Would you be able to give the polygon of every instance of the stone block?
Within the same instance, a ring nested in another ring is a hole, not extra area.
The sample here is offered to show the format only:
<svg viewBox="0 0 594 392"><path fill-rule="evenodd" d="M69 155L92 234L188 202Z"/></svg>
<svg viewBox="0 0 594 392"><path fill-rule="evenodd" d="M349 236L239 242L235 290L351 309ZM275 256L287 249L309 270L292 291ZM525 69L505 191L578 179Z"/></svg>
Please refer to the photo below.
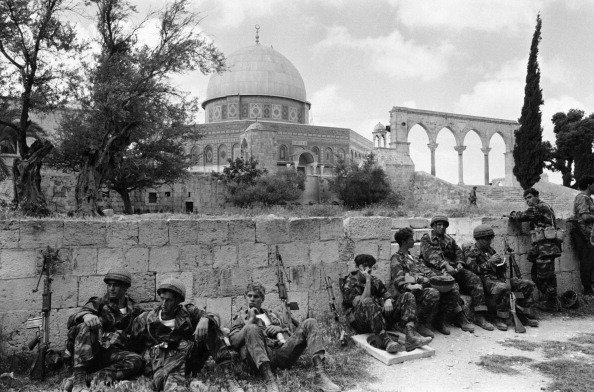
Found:
<svg viewBox="0 0 594 392"><path fill-rule="evenodd" d="M33 277L29 278L22 278L0 279L0 298L5 299L0 302L0 312L19 310L34 310L40 313L42 300L42 292L43 286L40 285L39 292L32 294L32 290L36 287L38 279Z"/></svg>
<svg viewBox="0 0 594 392"><path fill-rule="evenodd" d="M73 274L74 269L73 256L72 258L73 252L72 248L59 248L58 251L58 258L55 263L53 273L56 275L66 275Z"/></svg>
<svg viewBox="0 0 594 392"><path fill-rule="evenodd" d="M201 267L212 266L213 264L214 251L212 246L208 245L180 245L180 252L179 261L181 270L192 270Z"/></svg>
<svg viewBox="0 0 594 392"><path fill-rule="evenodd" d="M237 254L237 245L224 245L218 246L214 245L213 248L213 266L216 268L230 268L234 267L238 265Z"/></svg>
<svg viewBox="0 0 594 392"><path fill-rule="evenodd" d="M358 334L351 337L357 346L361 347L364 350L370 355L377 359L381 362L388 366L393 364L400 363L410 360L428 357L435 355L435 350L427 345L408 352L404 351L394 354L390 354L383 350L371 346L367 341L369 334Z"/></svg>
<svg viewBox="0 0 594 392"><path fill-rule="evenodd" d="M61 275L54 275L52 283L52 308L70 308L78 306L78 277L73 275L59 276ZM41 295L42 291L41 286L39 292L32 295Z"/></svg>
<svg viewBox="0 0 594 392"><path fill-rule="evenodd" d="M107 222L106 229L106 239L108 247L117 247L117 248L133 246L138 244L139 240L139 221L113 221Z"/></svg>
<svg viewBox="0 0 594 392"><path fill-rule="evenodd" d="M221 322L221 326L229 328L231 323L231 315L232 297L224 297L220 298L206 298L206 311L214 313L219 314Z"/></svg>
<svg viewBox="0 0 594 392"><path fill-rule="evenodd" d="M106 242L106 223L101 221L93 221L89 220L85 221L66 220L64 223L64 240L63 244L67 246L105 246Z"/></svg>
<svg viewBox="0 0 594 392"><path fill-rule="evenodd" d="M0 248L4 249L7 248L17 248L19 241L19 232L20 222L15 220L5 220L0 222Z"/></svg>
<svg viewBox="0 0 594 392"><path fill-rule="evenodd" d="M192 245L197 243L197 238L198 234L197 227L197 220L181 219L171 219L168 221L169 233L169 244L174 245Z"/></svg>
<svg viewBox="0 0 594 392"><path fill-rule="evenodd" d="M338 243L339 243L339 261L343 263L350 263L354 260L355 254L355 241L349 238L341 238Z"/></svg>
<svg viewBox="0 0 594 392"><path fill-rule="evenodd" d="M97 274L105 274L111 269L117 268L121 268L125 266L124 257L124 250L120 248L98 248Z"/></svg>
<svg viewBox="0 0 594 392"><path fill-rule="evenodd" d="M104 281L103 282L104 275L91 275L89 276L81 276L79 279L78 302L78 306L84 306L91 297L97 296L99 297L105 295L106 291L106 285Z"/></svg>
<svg viewBox="0 0 594 392"><path fill-rule="evenodd" d="M146 272L142 273L132 273L132 286L128 289L128 293L132 299L138 303L141 302L153 302L157 300L155 295L156 291L156 275L153 273L149 273Z"/></svg>
<svg viewBox="0 0 594 392"><path fill-rule="evenodd" d="M232 297L232 301L231 308L232 317L238 314L248 307L247 306L246 299L244 295L239 295L241 296L236 296Z"/></svg>
<svg viewBox="0 0 594 392"><path fill-rule="evenodd" d="M296 302L300 308L297 310L292 310L291 313L296 319L301 321L306 319L308 314L309 306L309 293L306 291L289 291L288 294L289 302Z"/></svg>
<svg viewBox="0 0 594 392"><path fill-rule="evenodd" d="M413 229L413 238L415 242L420 242L422 237L426 234L429 234L430 236L431 229Z"/></svg>
<svg viewBox="0 0 594 392"><path fill-rule="evenodd" d="M139 223L139 244L143 245L154 246L162 246L168 244L169 238L168 225L166 220L140 220Z"/></svg>
<svg viewBox="0 0 594 392"><path fill-rule="evenodd" d="M42 261L42 257L40 252L36 250L2 249L0 252L0 277L5 278L12 278L33 277L37 275L38 271L38 265L41 266Z"/></svg>
<svg viewBox="0 0 594 392"><path fill-rule="evenodd" d="M158 272L155 277L156 281L156 285L154 294L157 299L159 298L156 292L158 288L160 283L164 280L168 278L175 278L181 280L185 287L186 291L186 299L192 299L196 294L194 291L194 276L192 272Z"/></svg>
<svg viewBox="0 0 594 392"><path fill-rule="evenodd" d="M220 269L220 278L218 292L218 296L232 296L244 294L247 284L251 282L251 268L239 267L238 268Z"/></svg>
<svg viewBox="0 0 594 392"><path fill-rule="evenodd" d="M28 342L34 338L39 331L35 329L27 329L23 327L28 318L39 316L39 310L25 309L27 310L19 309L0 313L0 334L3 338L1 343L2 355L9 355L27 350L26 346Z"/></svg>
<svg viewBox="0 0 594 392"><path fill-rule="evenodd" d="M263 267L267 266L269 263L269 248L267 244L261 243L243 243L237 245L237 257L239 266L252 268Z"/></svg>
<svg viewBox="0 0 594 392"><path fill-rule="evenodd" d="M205 310L207 305L207 297L195 297L191 299L186 301L187 302L192 304L198 308Z"/></svg>
<svg viewBox="0 0 594 392"><path fill-rule="evenodd" d="M380 239L391 240L391 234L392 218L382 217L350 217L345 219L345 225L347 236L351 239L356 241L360 240L375 239Z"/></svg>
<svg viewBox="0 0 594 392"><path fill-rule="evenodd" d="M234 244L252 242L256 242L256 222L251 219L232 219L228 221L228 239L229 243Z"/></svg>
<svg viewBox="0 0 594 392"><path fill-rule="evenodd" d="M287 221L282 218L267 218L256 219L256 242L267 244L274 244L287 243L291 241L288 228Z"/></svg>
<svg viewBox="0 0 594 392"><path fill-rule="evenodd" d="M579 261L576 254L565 251L562 253L561 257L557 259L558 263L557 267L557 271L569 272L570 271L579 271L580 267L579 265Z"/></svg>
<svg viewBox="0 0 594 392"><path fill-rule="evenodd" d="M39 248L47 246L58 248L62 245L64 228L64 222L56 220L23 220L20 222L19 243L19 247L23 249L34 248Z"/></svg>
<svg viewBox="0 0 594 392"><path fill-rule="evenodd" d="M201 267L193 270L194 280L194 295L202 297L216 297L218 291L220 280L220 272L218 269L207 267Z"/></svg>
<svg viewBox="0 0 594 392"><path fill-rule="evenodd" d="M316 264L323 262L328 263L338 262L339 258L339 245L338 241L334 240L329 240L331 241L315 242L310 244L310 248L309 257L311 263Z"/></svg>
<svg viewBox="0 0 594 392"><path fill-rule="evenodd" d="M98 258L98 249L94 247L73 247L72 253L73 273L80 276L83 275L91 275L96 273L97 264Z"/></svg>
<svg viewBox="0 0 594 392"><path fill-rule="evenodd" d="M390 259L392 255L391 250L391 242L386 240L382 241L378 241L378 250L379 250L378 254L378 258L381 259L386 260L390 260Z"/></svg>
<svg viewBox="0 0 594 392"><path fill-rule="evenodd" d="M149 271L158 272L167 272L178 271L180 270L179 257L180 250L178 246L164 246L162 247L153 247L149 248Z"/></svg>
<svg viewBox="0 0 594 392"><path fill-rule="evenodd" d="M301 242L290 242L292 243L280 244L278 246L278 251L281 258L285 267L292 266L296 266L300 265L309 264L309 248L308 244ZM272 258L276 258L276 254L271 254Z"/></svg>
<svg viewBox="0 0 594 392"><path fill-rule="evenodd" d="M319 219L311 218L290 218L288 221L289 234L291 241L312 242L320 240L320 225L321 223Z"/></svg>
<svg viewBox="0 0 594 392"><path fill-rule="evenodd" d="M373 256L377 260L379 256L379 241L375 240L360 240L355 242L355 256L361 254L369 254Z"/></svg>
<svg viewBox="0 0 594 392"><path fill-rule="evenodd" d="M320 276L319 273L319 269L312 265L303 265L299 266L295 266L287 268L286 284L288 289L299 291L308 291L314 287L314 285L319 285ZM317 271L316 275L313 274Z"/></svg>
<svg viewBox="0 0 594 392"><path fill-rule="evenodd" d="M229 235L228 220L198 220L197 223L198 244L227 244Z"/></svg>
<svg viewBox="0 0 594 392"><path fill-rule="evenodd" d="M408 221L408 225L409 226L414 229L420 229L429 228L430 220L431 219L423 218L409 218ZM407 227L407 226L403 226L406 227Z"/></svg>
<svg viewBox="0 0 594 392"><path fill-rule="evenodd" d="M582 293L582 287L581 282L579 276L579 271L572 271L568 272L557 272L557 276L558 292L559 296L568 290L572 290L578 293Z"/></svg>
<svg viewBox="0 0 594 392"><path fill-rule="evenodd" d="M386 259L379 259L376 264L375 269L372 273L381 280L387 287L390 281L390 261Z"/></svg>
<svg viewBox="0 0 594 392"><path fill-rule="evenodd" d="M51 311L50 316L50 342L52 342L52 348L62 348L63 343L66 341L68 331L66 327L67 325L68 318L72 315L80 311L81 307L73 307L71 308L55 309Z"/></svg>
<svg viewBox="0 0 594 392"><path fill-rule="evenodd" d="M399 248L399 245L397 243L393 242L391 242L390 245L390 254L392 255L398 252Z"/></svg>
<svg viewBox="0 0 594 392"><path fill-rule="evenodd" d="M148 271L149 249L146 247L132 247L124 250L124 266L131 272L144 272Z"/></svg>
<svg viewBox="0 0 594 392"><path fill-rule="evenodd" d="M397 218L392 218L392 223L391 227L393 230L397 230L402 228L411 227L409 220L409 218L401 217Z"/></svg>
<svg viewBox="0 0 594 392"><path fill-rule="evenodd" d="M501 218L483 217L480 223L488 225L494 229L495 235L507 235L512 236L517 235L518 232L513 223L509 219L505 218Z"/></svg>
<svg viewBox="0 0 594 392"><path fill-rule="evenodd" d="M344 237L345 235L343 219L341 218L321 218L320 221L320 241L331 240L337 240Z"/></svg>
<svg viewBox="0 0 594 392"><path fill-rule="evenodd" d="M251 281L262 284L266 288L267 298L269 292L278 292L276 285L278 281L276 273L276 267L270 267L256 268L251 271L251 280L248 276L249 281L245 281L244 290L250 280Z"/></svg>

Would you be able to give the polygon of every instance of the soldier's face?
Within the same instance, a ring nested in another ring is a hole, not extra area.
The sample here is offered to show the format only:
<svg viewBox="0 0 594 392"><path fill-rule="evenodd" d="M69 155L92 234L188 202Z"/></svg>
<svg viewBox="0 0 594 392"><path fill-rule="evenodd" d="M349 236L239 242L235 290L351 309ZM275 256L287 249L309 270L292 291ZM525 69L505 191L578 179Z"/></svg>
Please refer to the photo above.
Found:
<svg viewBox="0 0 594 392"><path fill-rule="evenodd" d="M537 204L539 200L538 197L531 194L529 194L524 197L524 198L528 206L532 207L533 206Z"/></svg>
<svg viewBox="0 0 594 392"><path fill-rule="evenodd" d="M260 294L260 293L252 291L250 291L246 294L246 298L247 304L249 308L253 308L260 309L264 299Z"/></svg>
<svg viewBox="0 0 594 392"><path fill-rule="evenodd" d="M374 270L375 264L372 266L368 264L360 264L358 268L361 272L366 272L371 275L373 268Z"/></svg>
<svg viewBox="0 0 594 392"><path fill-rule="evenodd" d="M476 240L479 246L479 247L486 248L490 247L492 243L493 237L483 237Z"/></svg>
<svg viewBox="0 0 594 392"><path fill-rule="evenodd" d="M127 288L119 282L110 280L109 279L106 283L107 289L107 294L110 301L114 301L119 300L125 296Z"/></svg>
<svg viewBox="0 0 594 392"><path fill-rule="evenodd" d="M447 224L444 222L436 222L435 224L434 222L433 228L436 233L437 234L441 236L445 235L447 227Z"/></svg>
<svg viewBox="0 0 594 392"><path fill-rule="evenodd" d="M160 296L161 308L164 313L169 314L173 314L181 302L179 297L172 292L167 290L163 290L159 295Z"/></svg>

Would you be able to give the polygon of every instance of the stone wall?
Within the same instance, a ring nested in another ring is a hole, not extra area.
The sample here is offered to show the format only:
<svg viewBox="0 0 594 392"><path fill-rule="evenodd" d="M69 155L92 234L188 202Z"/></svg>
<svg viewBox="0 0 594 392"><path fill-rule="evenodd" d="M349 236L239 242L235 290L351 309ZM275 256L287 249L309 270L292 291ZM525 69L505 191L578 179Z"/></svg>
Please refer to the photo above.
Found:
<svg viewBox="0 0 594 392"><path fill-rule="evenodd" d="M40 251L48 245L59 249L60 261L57 265L52 284L51 340L54 347L62 347L65 338L67 318L94 295L101 295L105 289L102 277L110 268L123 265L133 273L133 283L129 294L146 308L156 305L156 282L173 275L185 282L188 301L220 314L224 324L229 325L232 313L244 305L243 290L251 280L264 283L268 291L265 305L276 310L279 305L276 285L276 248L282 256L291 300L299 302L300 310L295 312L298 317L327 315L328 299L320 280L322 267L334 282L338 305L341 299L338 279L352 269L354 254L370 253L379 260L377 274L384 280L388 279L390 255L398 249L392 242L394 230L407 226L414 227L417 241L428 229L428 219L370 217L285 219L269 216L261 219L214 219L206 220L184 219L154 220L38 220L0 221L0 328L0 354L7 355L23 350L24 344L35 335L35 331L24 329L26 318L38 315L41 307L41 292L33 293L41 263ZM507 220L487 218L475 219L452 219L448 231L461 243L471 240L472 228L481 223L490 223L496 231L495 249L502 250L503 236L508 235L512 247L523 252L529 247L528 235L508 224ZM557 262L560 290L577 289L579 284L576 262L566 239L566 252ZM519 261L523 272L528 276L528 264L523 255Z"/></svg>

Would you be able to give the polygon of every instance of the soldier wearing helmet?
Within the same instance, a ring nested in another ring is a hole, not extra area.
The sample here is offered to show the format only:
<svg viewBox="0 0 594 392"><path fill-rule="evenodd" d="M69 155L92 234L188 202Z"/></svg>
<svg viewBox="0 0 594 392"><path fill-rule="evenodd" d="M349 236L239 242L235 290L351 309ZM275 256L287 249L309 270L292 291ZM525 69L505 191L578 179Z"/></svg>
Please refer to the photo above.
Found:
<svg viewBox="0 0 594 392"><path fill-rule="evenodd" d="M432 218L431 223L432 232L424 234L421 240L420 255L426 265L430 267L440 274L449 274L455 279L460 288L461 293L470 295L472 299L472 305L475 315L473 322L482 328L490 331L494 330L494 326L486 320L486 315L487 309L482 282L478 276L466 267L461 249L453 238L445 233L450 222L446 216L439 215ZM474 330L468 327L463 312L458 312L459 317L455 320L457 325L464 330L471 332Z"/></svg>
<svg viewBox="0 0 594 392"><path fill-rule="evenodd" d="M220 324L220 318L217 314L205 312L192 304L182 304L186 298L186 288L181 280L174 278L166 278L158 285L157 292L161 303L152 310L146 311L135 319L132 329L132 338L136 351L142 352L148 369L152 374L154 388L158 391L189 391L187 377L197 375L210 355L215 361L225 372L229 391L238 392L243 391L232 376L231 369L234 360L238 354L226 344Z"/></svg>
<svg viewBox="0 0 594 392"><path fill-rule="evenodd" d="M523 324L533 327L538 326L538 322L533 318L531 307L533 303L532 294L535 285L531 281L515 277L511 278L508 286L507 281L507 266L503 259L491 246L494 238L494 231L489 225L481 224L474 228L473 233L476 242L463 250L466 266L474 271L481 279L489 302L494 304L496 316L495 325L499 330L506 331L508 327L508 321L510 317L510 305L509 298L510 290L523 293L523 298L517 300L518 314Z"/></svg>
<svg viewBox="0 0 594 392"><path fill-rule="evenodd" d="M105 276L106 293L103 297L91 297L81 310L71 316L68 321L68 335L66 352L73 354L73 392L78 392L86 389L88 379L92 371L98 370L92 378L94 383L103 382L108 384L114 381L129 378L142 372L143 362L141 356L130 350L129 339L134 318L143 311L126 293L131 284L131 274L125 269L119 268L110 270Z"/></svg>

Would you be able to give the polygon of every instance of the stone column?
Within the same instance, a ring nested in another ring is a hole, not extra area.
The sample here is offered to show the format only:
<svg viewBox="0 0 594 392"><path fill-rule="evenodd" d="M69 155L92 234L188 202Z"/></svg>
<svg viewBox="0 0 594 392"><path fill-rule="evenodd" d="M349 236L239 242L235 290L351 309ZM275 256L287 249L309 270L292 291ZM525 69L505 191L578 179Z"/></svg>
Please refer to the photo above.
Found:
<svg viewBox="0 0 594 392"><path fill-rule="evenodd" d="M515 163L513 155L513 151L507 151L504 153L505 159L505 185L508 186L516 186L519 184L518 183L513 173L513 170Z"/></svg>
<svg viewBox="0 0 594 392"><path fill-rule="evenodd" d="M483 151L484 157L484 177L485 185L489 185L489 181L490 177L489 172L489 152L491 151L491 147L484 147L486 148L481 148L482 153Z"/></svg>
<svg viewBox="0 0 594 392"><path fill-rule="evenodd" d="M436 176L435 154L436 149L438 146L438 144L434 142L432 142L427 145L429 147L431 155L431 175Z"/></svg>
<svg viewBox="0 0 594 392"><path fill-rule="evenodd" d="M463 176L463 152L466 148L466 146L459 145L454 147L454 148L458 153L458 172L459 180L458 185L464 185Z"/></svg>

